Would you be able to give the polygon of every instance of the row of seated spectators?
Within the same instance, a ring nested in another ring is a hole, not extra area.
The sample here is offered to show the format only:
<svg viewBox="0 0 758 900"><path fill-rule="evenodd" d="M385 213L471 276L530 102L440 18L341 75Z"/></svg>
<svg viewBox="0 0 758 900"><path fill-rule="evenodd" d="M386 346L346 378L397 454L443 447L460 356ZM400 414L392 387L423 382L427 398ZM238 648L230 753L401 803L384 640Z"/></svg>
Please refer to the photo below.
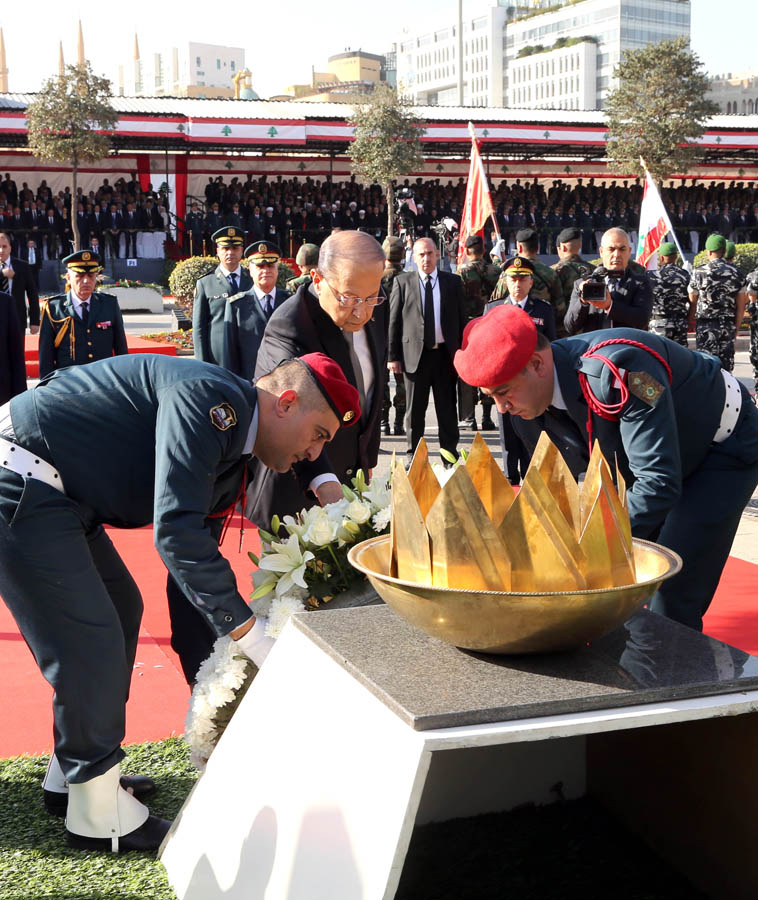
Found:
<svg viewBox="0 0 758 900"><path fill-rule="evenodd" d="M69 187L54 194L44 179L34 192L25 181L19 188L8 173L0 184L0 228L12 235L12 254L28 260L30 249L35 261L61 258L73 251L74 227L78 231L80 248L89 247L111 257L149 257L162 256L166 229L169 223L164 196L150 189L144 193L135 178L128 182L122 178L112 186L107 178L97 191L84 192L78 188L75 214L72 220L72 196Z"/></svg>
<svg viewBox="0 0 758 900"><path fill-rule="evenodd" d="M303 241L318 243L335 229L362 229L382 240L387 234L387 199L380 185L360 183L354 176L344 181L274 177L242 178L209 177L203 198L191 198L186 215L185 252L192 253L213 252L211 235L224 224L245 228L249 241L271 239L290 257ZM143 193L135 174L130 180L119 178L112 186L107 178L97 191L79 191L73 217L70 189L54 194L44 180L34 192L25 181L19 190L8 173L0 184L0 226L13 234L15 255L25 256L31 241L39 257L57 258L70 252L75 227L83 247L92 246L111 256L161 256L168 218L165 195L150 189ZM582 179L546 182L517 178L503 181L491 192L500 230L509 246L517 230L531 225L541 233L540 253L553 253L556 233L569 225L581 228L584 254L595 252L602 232L617 225L633 235L637 230L642 192L640 180ZM702 249L706 234L717 232L736 242L758 241L758 190L752 182L700 182L686 179L663 187L662 196L683 249L695 253ZM415 237L432 234L432 225L446 216L459 223L465 194L465 180L417 179L396 184L411 189L416 208L412 226Z"/></svg>

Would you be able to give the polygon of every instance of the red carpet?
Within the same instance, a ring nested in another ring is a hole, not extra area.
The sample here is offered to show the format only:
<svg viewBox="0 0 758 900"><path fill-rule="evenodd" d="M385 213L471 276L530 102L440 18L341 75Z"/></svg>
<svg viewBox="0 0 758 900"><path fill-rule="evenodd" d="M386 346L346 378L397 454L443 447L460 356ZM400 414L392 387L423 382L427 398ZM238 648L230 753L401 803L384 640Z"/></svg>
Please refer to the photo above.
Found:
<svg viewBox="0 0 758 900"><path fill-rule="evenodd" d="M127 715L126 743L158 739L182 732L189 693L176 657L169 645L170 631L165 593L166 571L152 545L152 529L110 530L110 535L141 589L146 605ZM37 754L49 752L52 736L51 711L51 690L40 674L6 607L0 604L0 758L26 753ZM718 590L705 621L705 632L758 656L758 604L756 600L758 566L730 557L724 572ZM249 596L252 565L247 555L248 550L259 551L257 532L252 525L246 533L242 554L237 552L239 531L231 528L222 549L236 573L241 595Z"/></svg>
<svg viewBox="0 0 758 900"><path fill-rule="evenodd" d="M109 534L140 588L145 606L127 714L126 743L159 739L183 732L189 690L181 672L178 659L170 647L170 630L165 590L166 570L152 544L152 527L132 530L109 529ZM0 603L0 758L28 753L37 754L49 752L52 741L51 689L41 675L6 606ZM239 542L238 515L221 549L234 569L241 595L247 599L251 591L250 576L253 567L246 552L259 552L260 546L256 528L248 522L242 553L238 553Z"/></svg>
<svg viewBox="0 0 758 900"><path fill-rule="evenodd" d="M150 341L131 335L127 335L127 343L130 353L154 353L177 356L177 347L173 344ZM27 378L39 378L38 350L40 338L36 335L25 335L25 357Z"/></svg>

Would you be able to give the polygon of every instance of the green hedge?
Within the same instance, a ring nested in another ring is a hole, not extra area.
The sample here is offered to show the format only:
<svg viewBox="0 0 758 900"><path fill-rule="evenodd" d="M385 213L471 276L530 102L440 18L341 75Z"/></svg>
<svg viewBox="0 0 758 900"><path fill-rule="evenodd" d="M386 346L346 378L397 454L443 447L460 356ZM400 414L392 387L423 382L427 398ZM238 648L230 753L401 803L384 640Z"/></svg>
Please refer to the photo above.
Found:
<svg viewBox="0 0 758 900"><path fill-rule="evenodd" d="M736 245L736 257L732 261L744 276L749 274L758 267L758 243L745 243ZM694 266L702 265L708 261L707 251L702 251L696 255L694 262Z"/></svg>
<svg viewBox="0 0 758 900"><path fill-rule="evenodd" d="M214 256L194 256L178 263L169 276L169 286L172 294L187 311L190 316L195 290L195 286L198 279L212 273L219 264L218 258ZM297 274L287 263L280 262L277 283L277 287L284 289L286 283ZM249 265L247 260L242 260L241 266L248 269Z"/></svg>

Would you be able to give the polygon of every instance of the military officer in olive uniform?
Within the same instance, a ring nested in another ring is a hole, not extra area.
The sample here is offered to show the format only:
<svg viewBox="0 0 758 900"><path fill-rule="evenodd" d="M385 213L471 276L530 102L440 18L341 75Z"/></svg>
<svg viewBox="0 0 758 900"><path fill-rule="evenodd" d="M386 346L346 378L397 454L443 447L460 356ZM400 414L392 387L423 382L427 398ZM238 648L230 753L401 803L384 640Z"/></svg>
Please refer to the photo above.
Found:
<svg viewBox="0 0 758 900"><path fill-rule="evenodd" d="M744 277L737 268L723 259L726 248L726 240L721 234L711 234L706 241L706 249L709 258L708 262L693 271L689 285L689 299L697 303L695 319L696 323L696 348L719 357L723 369L729 372L733 370L736 331L743 318L748 299Z"/></svg>
<svg viewBox="0 0 758 900"><path fill-rule="evenodd" d="M758 409L750 401L749 392L710 355L694 352L662 337L636 329L620 328L594 331L550 342L539 334L527 313L507 305L468 325L455 363L459 376L492 394L499 411L531 420L550 413L557 429L579 435L587 448L596 438L607 461L617 460L628 487L627 500L633 536L656 541L680 554L684 565L680 573L663 583L651 602L650 609L698 630L717 586L745 506L758 482Z"/></svg>
<svg viewBox="0 0 758 900"><path fill-rule="evenodd" d="M676 264L677 254L676 244L670 242L663 242L658 249L659 269L650 271L649 275L653 291L653 305L649 330L655 333L673 340L686 348L690 306L688 291L690 276L688 272Z"/></svg>
<svg viewBox="0 0 758 900"><path fill-rule="evenodd" d="M585 278L594 271L594 265L581 257L579 252L582 244L582 232L577 227L566 227L557 236L556 250L560 260L550 267L557 273L560 280L562 292L562 303L560 308L556 309L556 327L559 336L564 336L563 319L570 303L574 284L579 278Z"/></svg>
<svg viewBox="0 0 758 900"><path fill-rule="evenodd" d="M539 238L536 230L532 228L523 228L517 232L516 237L517 256L521 259L528 259L533 267L533 284L530 290L530 296L549 302L555 310L556 322L562 321L566 311L564 303L562 283L557 273L539 260L537 255ZM504 267L494 292L490 300L502 299L508 295L507 279Z"/></svg>
<svg viewBox="0 0 758 900"><path fill-rule="evenodd" d="M197 280L193 305L193 335L195 358L220 365L238 374L240 363L238 323L233 304L243 298L253 285L249 272L240 265L243 253L245 233L243 229L233 226L226 226L213 233L219 264L213 273Z"/></svg>
<svg viewBox="0 0 758 900"><path fill-rule="evenodd" d="M484 258L484 243L481 235L470 235L465 241L465 261L457 273L463 281L466 318L467 322L483 314L486 306L500 278L500 268ZM480 394L477 389L459 380L458 392L459 418L463 427L476 431L477 425L475 412L478 399L482 402L482 431L495 430L496 426L492 418L492 399Z"/></svg>
<svg viewBox="0 0 758 900"><path fill-rule="evenodd" d="M750 347L749 354L750 362L753 368L754 382L756 397L756 401L758 404L758 268L748 275L747 280L747 288L749 300L746 311L750 317Z"/></svg>
<svg viewBox="0 0 758 900"><path fill-rule="evenodd" d="M291 293L295 293L301 284L310 284L312 280L311 275L311 270L316 267L318 263L319 249L318 245L311 243L304 243L298 250L295 261L301 270L301 274L287 281L285 285L285 290Z"/></svg>
<svg viewBox="0 0 758 900"><path fill-rule="evenodd" d="M70 289L67 293L50 298L43 305L39 338L39 370L41 379L54 371L68 366L85 364L116 355L128 354L128 350L122 315L115 296L95 291L97 275L101 270L100 258L91 250L82 250L68 256L63 260Z"/></svg>
<svg viewBox="0 0 758 900"><path fill-rule="evenodd" d="M207 525L207 515L234 502L248 458L278 472L287 472L297 459L314 459L343 426L353 425L360 417L358 393L335 362L321 353L290 360L252 384L216 366L152 354L135 354L56 371L0 409L0 592L54 692L55 756L68 842L76 849L118 851L157 849L170 824L154 815L128 790L141 784L120 779L125 713L142 612L140 593L102 526L140 527L153 523L156 548L186 596L216 635L227 635L260 667L270 648L263 621L256 621Z"/></svg>

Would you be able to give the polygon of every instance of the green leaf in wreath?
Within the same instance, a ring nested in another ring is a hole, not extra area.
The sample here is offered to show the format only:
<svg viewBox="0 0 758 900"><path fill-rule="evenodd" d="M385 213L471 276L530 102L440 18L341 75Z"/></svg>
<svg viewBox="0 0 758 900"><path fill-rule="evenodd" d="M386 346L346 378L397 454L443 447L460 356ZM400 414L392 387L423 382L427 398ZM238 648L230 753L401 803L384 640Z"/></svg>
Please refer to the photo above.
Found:
<svg viewBox="0 0 758 900"><path fill-rule="evenodd" d="M257 567L259 566L259 557L255 555L252 551L248 551L248 555L253 564Z"/></svg>
<svg viewBox="0 0 758 900"><path fill-rule="evenodd" d="M276 582L275 580L271 580L260 585L254 590L250 596L250 601L259 599L267 595L275 588Z"/></svg>

